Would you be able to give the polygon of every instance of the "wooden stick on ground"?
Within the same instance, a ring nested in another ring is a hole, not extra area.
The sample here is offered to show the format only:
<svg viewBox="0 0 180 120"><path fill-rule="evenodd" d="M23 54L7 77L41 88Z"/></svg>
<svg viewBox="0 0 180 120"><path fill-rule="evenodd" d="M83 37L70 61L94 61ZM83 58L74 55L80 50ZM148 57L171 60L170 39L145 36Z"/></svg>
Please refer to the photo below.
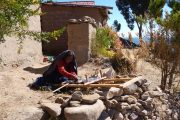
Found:
<svg viewBox="0 0 180 120"><path fill-rule="evenodd" d="M102 87L106 88L115 87L122 88L121 84L87 84L89 85L81 84L70 84L64 87L72 87L81 88L94 87Z"/></svg>
<svg viewBox="0 0 180 120"><path fill-rule="evenodd" d="M104 77L97 79L93 81L85 83L84 85L89 85L90 84L99 82L105 79L107 77Z"/></svg>
<svg viewBox="0 0 180 120"><path fill-rule="evenodd" d="M120 82L126 82L132 79L133 78L114 78L110 79L105 79L100 82L115 82L113 83Z"/></svg>
<svg viewBox="0 0 180 120"><path fill-rule="evenodd" d="M53 92L54 93L59 90L67 86L68 85L70 84L68 83L67 83L62 86L51 92Z"/></svg>

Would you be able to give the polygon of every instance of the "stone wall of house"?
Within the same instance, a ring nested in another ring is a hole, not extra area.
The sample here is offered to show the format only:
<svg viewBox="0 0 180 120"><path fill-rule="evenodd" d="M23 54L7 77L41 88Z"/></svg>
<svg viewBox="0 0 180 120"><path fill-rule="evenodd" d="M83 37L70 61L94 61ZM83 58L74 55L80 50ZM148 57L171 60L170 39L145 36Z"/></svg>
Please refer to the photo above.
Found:
<svg viewBox="0 0 180 120"><path fill-rule="evenodd" d="M79 19L83 17L84 16L88 16L94 18L98 25L99 24L105 22L103 21L104 19L102 14L105 10L97 8L85 7L72 7L68 6L42 5L42 12L46 13L45 14L41 16L41 25L42 31L51 31L56 30L63 27L66 27L69 19ZM52 40L51 42L47 43L42 43L43 53L47 54L56 55L65 50L68 49L68 34L66 30L61 37L56 40Z"/></svg>
<svg viewBox="0 0 180 120"><path fill-rule="evenodd" d="M79 66L80 65L81 65L85 63L89 60L91 52L91 40L93 39L96 32L96 29L92 24L88 23L69 23L67 28L68 34L68 49L73 50L75 52L77 61Z"/></svg>
<svg viewBox="0 0 180 120"><path fill-rule="evenodd" d="M20 52L21 53L18 53L19 47L20 47L18 43L19 42L17 37L13 36L9 37L6 37L4 43L0 43L0 71L6 69L13 67L22 66L20 65L28 66L32 65L35 62L40 62L38 61L42 60L42 49L41 42L39 42L29 38L24 39L23 41L22 48ZM37 31L41 31L40 18L40 16L35 16L30 18L28 24L29 22L29 30Z"/></svg>

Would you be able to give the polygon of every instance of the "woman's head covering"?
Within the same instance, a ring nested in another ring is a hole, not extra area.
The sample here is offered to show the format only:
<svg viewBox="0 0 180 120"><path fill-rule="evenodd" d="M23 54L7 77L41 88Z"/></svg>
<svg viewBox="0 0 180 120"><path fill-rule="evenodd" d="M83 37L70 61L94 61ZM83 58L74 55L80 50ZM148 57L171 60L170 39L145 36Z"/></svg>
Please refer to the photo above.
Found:
<svg viewBox="0 0 180 120"><path fill-rule="evenodd" d="M61 53L57 56L56 57L52 63L49 67L48 70L46 70L43 74L43 76L47 76L54 72L56 69L59 63L59 61L63 60L66 56L68 53L68 52L72 52L73 54L73 61L71 62L71 66L73 66L74 70L74 71L77 75L77 62L76 61L74 52L70 50L67 50Z"/></svg>

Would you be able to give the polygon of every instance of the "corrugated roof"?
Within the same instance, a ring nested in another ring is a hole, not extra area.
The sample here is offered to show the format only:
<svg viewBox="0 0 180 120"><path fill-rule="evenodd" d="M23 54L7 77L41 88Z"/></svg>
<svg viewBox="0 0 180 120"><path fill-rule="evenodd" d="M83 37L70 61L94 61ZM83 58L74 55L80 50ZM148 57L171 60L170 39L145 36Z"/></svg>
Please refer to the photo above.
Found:
<svg viewBox="0 0 180 120"><path fill-rule="evenodd" d="M94 8L107 9L113 9L113 7L105 6L95 5L81 4L75 3L77 4L73 4L70 2L47 2L45 3L41 3L44 5L50 5L59 6L63 6L67 7L65 6L74 7L89 7ZM91 2L93 1L88 1ZM78 2L77 0L76 2ZM83 2L82 0L81 2ZM87 0L86 2L88 2Z"/></svg>

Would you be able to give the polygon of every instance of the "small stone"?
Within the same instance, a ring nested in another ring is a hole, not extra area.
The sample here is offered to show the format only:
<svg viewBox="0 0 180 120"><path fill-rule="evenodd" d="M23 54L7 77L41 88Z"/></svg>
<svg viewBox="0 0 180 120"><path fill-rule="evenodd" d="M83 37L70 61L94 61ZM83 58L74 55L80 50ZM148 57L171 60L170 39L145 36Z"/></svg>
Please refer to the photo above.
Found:
<svg viewBox="0 0 180 120"><path fill-rule="evenodd" d="M63 104L65 101L62 97L58 97L55 101L55 103Z"/></svg>
<svg viewBox="0 0 180 120"><path fill-rule="evenodd" d="M163 104L162 106L162 110L165 111L167 110L167 105Z"/></svg>
<svg viewBox="0 0 180 120"><path fill-rule="evenodd" d="M170 109L168 109L165 111L167 115L171 115L172 114L172 110Z"/></svg>
<svg viewBox="0 0 180 120"><path fill-rule="evenodd" d="M154 116L153 115L152 120L156 120L156 116Z"/></svg>
<svg viewBox="0 0 180 120"><path fill-rule="evenodd" d="M141 98L140 97L139 93L134 93L133 96L137 99Z"/></svg>
<svg viewBox="0 0 180 120"><path fill-rule="evenodd" d="M115 109L123 114L126 114L127 113L127 109L128 111L131 107L128 103L124 102L120 103L118 103L115 108Z"/></svg>
<svg viewBox="0 0 180 120"><path fill-rule="evenodd" d="M69 105L70 103L70 107L79 107L80 106L80 102L78 101L70 101Z"/></svg>
<svg viewBox="0 0 180 120"><path fill-rule="evenodd" d="M143 110L142 113L143 116L145 116L149 113L145 110Z"/></svg>
<svg viewBox="0 0 180 120"><path fill-rule="evenodd" d="M124 120L124 116L119 112L115 114L113 120Z"/></svg>
<svg viewBox="0 0 180 120"><path fill-rule="evenodd" d="M138 104L131 104L131 109L134 110L139 113L140 112L142 111L140 107L138 106L136 105Z"/></svg>
<svg viewBox="0 0 180 120"><path fill-rule="evenodd" d="M131 115L129 116L131 120L137 120L138 117L139 116L134 113L131 113L133 114L129 114Z"/></svg>
<svg viewBox="0 0 180 120"><path fill-rule="evenodd" d="M99 94L95 93L96 94L88 95L83 95L82 102L86 104L92 104L96 103L96 101L100 98Z"/></svg>
<svg viewBox="0 0 180 120"><path fill-rule="evenodd" d="M106 98L109 99L110 99L116 96L121 96L123 93L123 89L119 88L111 87L107 93Z"/></svg>
<svg viewBox="0 0 180 120"><path fill-rule="evenodd" d="M61 114L61 104L55 103L41 103L41 105L42 109L48 112L51 116L56 118L58 116Z"/></svg>
<svg viewBox="0 0 180 120"><path fill-rule="evenodd" d="M161 88L158 86L156 86L155 89L156 90L160 92L162 92Z"/></svg>
<svg viewBox="0 0 180 120"><path fill-rule="evenodd" d="M127 100L129 97L129 95L125 95L120 97L120 101L123 102L127 101Z"/></svg>
<svg viewBox="0 0 180 120"><path fill-rule="evenodd" d="M143 100L147 100L149 96L149 94L150 93L146 92L145 93L141 95L141 99Z"/></svg>
<svg viewBox="0 0 180 120"><path fill-rule="evenodd" d="M137 103L138 101L141 105L146 106L147 106L147 103L146 102L142 100L138 100Z"/></svg>
<svg viewBox="0 0 180 120"><path fill-rule="evenodd" d="M145 85L141 86L141 87L144 93L145 92L149 90L149 87Z"/></svg>
<svg viewBox="0 0 180 120"><path fill-rule="evenodd" d="M163 95L163 93L158 91L149 91L149 93L150 97L154 98L155 97L159 97Z"/></svg>
<svg viewBox="0 0 180 120"><path fill-rule="evenodd" d="M142 94L143 92L142 88L138 87L136 91L137 93Z"/></svg>
<svg viewBox="0 0 180 120"><path fill-rule="evenodd" d="M178 113L176 112L171 116L173 116L173 120L178 120Z"/></svg>
<svg viewBox="0 0 180 120"><path fill-rule="evenodd" d="M105 105L109 108L115 108L118 103L115 99L111 99L113 100L107 100L105 103Z"/></svg>
<svg viewBox="0 0 180 120"><path fill-rule="evenodd" d="M75 91L72 95L71 100L76 101L81 101L83 96L82 92L80 91Z"/></svg>
<svg viewBox="0 0 180 120"><path fill-rule="evenodd" d="M133 104L137 102L137 99L133 96L129 96L127 100L127 101L129 104Z"/></svg>

